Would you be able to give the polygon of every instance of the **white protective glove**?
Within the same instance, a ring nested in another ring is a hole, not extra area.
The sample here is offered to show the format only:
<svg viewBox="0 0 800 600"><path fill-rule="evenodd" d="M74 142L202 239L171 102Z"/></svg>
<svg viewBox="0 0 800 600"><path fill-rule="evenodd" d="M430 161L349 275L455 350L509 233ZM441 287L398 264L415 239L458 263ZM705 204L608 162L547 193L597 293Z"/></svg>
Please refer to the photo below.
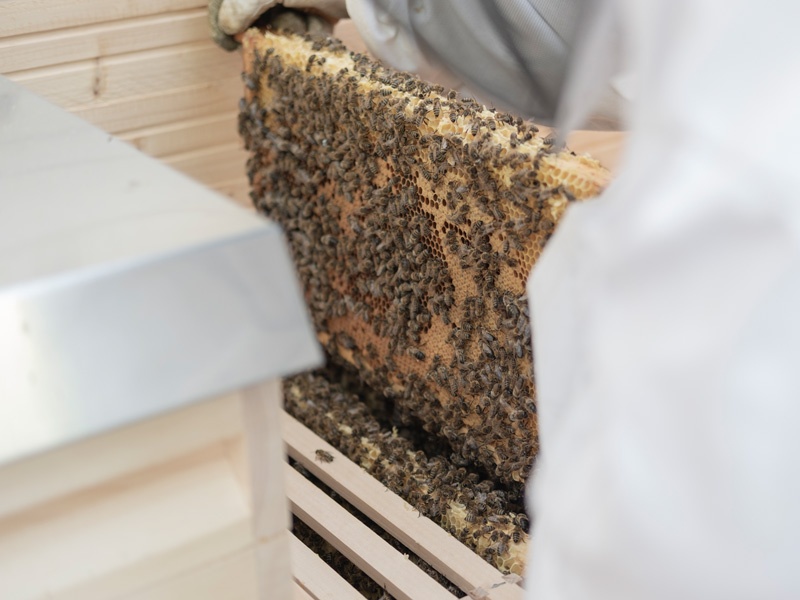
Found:
<svg viewBox="0 0 800 600"><path fill-rule="evenodd" d="M228 35L235 35L245 30L257 19L268 10L279 5L289 9L299 10L321 16L330 22L334 22L347 16L345 0L222 0L219 10L218 17L219 28Z"/></svg>
<svg viewBox="0 0 800 600"><path fill-rule="evenodd" d="M528 287L532 318L541 449L530 485L533 531L526 593L531 600L797 600L800 596L800 178L798 140L800 136L800 4L795 0L616 0L622 19L623 43L632 61L636 102L631 109L631 132L617 178L599 199L571 205L535 267Z"/></svg>

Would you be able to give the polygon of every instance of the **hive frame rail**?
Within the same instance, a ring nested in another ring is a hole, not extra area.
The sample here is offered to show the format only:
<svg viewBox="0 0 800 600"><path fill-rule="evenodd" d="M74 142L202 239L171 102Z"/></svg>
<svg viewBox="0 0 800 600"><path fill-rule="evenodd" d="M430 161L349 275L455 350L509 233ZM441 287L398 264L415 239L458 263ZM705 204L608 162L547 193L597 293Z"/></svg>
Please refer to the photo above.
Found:
<svg viewBox="0 0 800 600"><path fill-rule="evenodd" d="M466 598L483 598L487 600L521 600L524 591L455 538L385 487L361 468L292 417L284 413L282 427L288 455L366 516L467 594ZM307 479L286 465L287 492L292 512L396 598L407 600L454 599L451 594ZM291 542L295 582L307 596L318 600L362 598L355 590L299 540L293 538ZM317 459L320 449L334 458L329 463Z"/></svg>

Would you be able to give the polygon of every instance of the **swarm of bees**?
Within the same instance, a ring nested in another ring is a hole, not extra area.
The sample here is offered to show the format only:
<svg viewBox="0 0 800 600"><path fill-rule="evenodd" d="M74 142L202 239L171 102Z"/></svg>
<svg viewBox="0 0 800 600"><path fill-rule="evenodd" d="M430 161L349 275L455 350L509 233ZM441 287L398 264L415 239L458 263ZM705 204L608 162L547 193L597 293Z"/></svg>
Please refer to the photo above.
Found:
<svg viewBox="0 0 800 600"><path fill-rule="evenodd" d="M331 382L321 374L305 374L285 380L284 394L287 411L356 463L365 468L388 488L403 497L422 514L436 522L503 572L522 575L528 545L527 518L524 513L511 511L514 504L507 491L497 489L494 483L453 464L446 457L429 455L413 447L410 441L391 430L383 429L360 397L346 390L340 383ZM330 453L317 449L318 460L326 463Z"/></svg>
<svg viewBox="0 0 800 600"><path fill-rule="evenodd" d="M347 52L340 42L252 30L244 38L246 96L241 105L240 131L251 154L248 164L253 199L258 209L284 226L318 334L330 355L355 366L367 382L393 399L406 414L420 420L431 434L447 437L462 466L475 463L504 482L525 482L537 449L537 421L528 307L524 292L529 271L568 203L596 195L608 181L608 174L596 161L554 148L533 123L490 109L407 74L390 70L362 55Z"/></svg>

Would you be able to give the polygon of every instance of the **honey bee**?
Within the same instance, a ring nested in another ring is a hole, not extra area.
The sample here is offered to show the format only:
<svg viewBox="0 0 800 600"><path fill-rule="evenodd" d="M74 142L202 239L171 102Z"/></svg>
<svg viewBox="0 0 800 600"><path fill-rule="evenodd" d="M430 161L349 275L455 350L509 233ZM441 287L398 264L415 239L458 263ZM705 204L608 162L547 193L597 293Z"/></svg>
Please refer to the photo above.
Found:
<svg viewBox="0 0 800 600"><path fill-rule="evenodd" d="M426 115L423 113L419 113L414 116L414 117L412 121L415 126L419 127L423 124L427 124L428 120Z"/></svg>
<svg viewBox="0 0 800 600"><path fill-rule="evenodd" d="M332 454L322 449L317 449L315 452L315 460L319 462L325 463L329 463L333 462L334 458Z"/></svg>
<svg viewBox="0 0 800 600"><path fill-rule="evenodd" d="M409 354L419 361L424 361L426 357L424 353L420 350L416 348L412 347L411 346L408 350Z"/></svg>

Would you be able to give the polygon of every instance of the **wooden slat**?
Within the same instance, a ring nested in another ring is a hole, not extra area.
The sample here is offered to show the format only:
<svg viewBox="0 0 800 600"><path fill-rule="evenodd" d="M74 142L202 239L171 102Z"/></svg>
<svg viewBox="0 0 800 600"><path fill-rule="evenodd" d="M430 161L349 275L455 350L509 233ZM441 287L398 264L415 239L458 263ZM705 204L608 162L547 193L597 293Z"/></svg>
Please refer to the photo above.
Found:
<svg viewBox="0 0 800 600"><path fill-rule="evenodd" d="M261 600L258 595L256 580L257 574L254 553L251 547L230 555L198 569L193 569L174 577L143 586L131 593L127 593L123 596L113 596L117 600L173 600L180 599L203 600ZM47 597L47 600L86 600L90 598L111 598L112 596L99 593L90 594L80 589L77 593L71 593L64 596Z"/></svg>
<svg viewBox="0 0 800 600"><path fill-rule="evenodd" d="M576 131L570 134L567 139L567 146L577 153L585 153L589 154L612 172L616 171L624 148L626 133L618 131Z"/></svg>
<svg viewBox="0 0 800 600"><path fill-rule="evenodd" d="M206 184L235 179L244 175L247 156L245 152L238 144L234 143L199 150L188 153L161 158L165 163L193 178Z"/></svg>
<svg viewBox="0 0 800 600"><path fill-rule="evenodd" d="M300 585L295 582L293 589L293 596L294 600L316 600L312 596L307 593Z"/></svg>
<svg viewBox="0 0 800 600"><path fill-rule="evenodd" d="M116 598L132 588L163 581L195 566L243 549L252 544L248 511L238 483L219 449L210 447L195 454L95 487L83 494L37 508L2 522L0 537L0 598L34 598L57 597L55 592L70 592L70 598Z"/></svg>
<svg viewBox="0 0 800 600"><path fill-rule="evenodd" d="M293 513L325 539L363 571L391 594L400 600L453 600L453 596L414 564L398 552L371 530L286 463L286 478L287 492Z"/></svg>
<svg viewBox="0 0 800 600"><path fill-rule="evenodd" d="M46 453L6 465L0 469L0 528L5 518L16 513L99 486L104 482L129 475L198 451L204 447L223 444L241 435L242 426L237 395L229 395L201 403L101 435L88 438L64 447L57 452Z"/></svg>
<svg viewBox="0 0 800 600"><path fill-rule="evenodd" d="M193 86L139 95L115 102L93 103L71 109L72 113L111 133L116 133L226 112L237 108L238 102L242 95L241 77L237 76L233 78L228 78Z"/></svg>
<svg viewBox="0 0 800 600"><path fill-rule="evenodd" d="M234 180L223 182L206 184L211 188L229 198L239 205L250 210L256 210L249 196L250 186L247 177L243 176Z"/></svg>
<svg viewBox="0 0 800 600"><path fill-rule="evenodd" d="M255 537L260 541L285 531L291 524L286 495L281 484L284 461L284 445L282 440L280 419L283 400L281 383L279 379L272 379L241 390L241 405L248 470L248 482L247 489L250 501L251 520Z"/></svg>
<svg viewBox="0 0 800 600"><path fill-rule="evenodd" d="M97 58L197 41L207 40L209 36L208 19L204 9L192 9L184 12L165 15L151 16L75 28L37 33L0 39L0 73L6 74L17 71Z"/></svg>
<svg viewBox="0 0 800 600"><path fill-rule="evenodd" d="M225 144L241 144L237 128L237 112L233 111L185 121L180 121L158 126L119 133L119 137L151 156L160 157L184 153L204 148Z"/></svg>
<svg viewBox="0 0 800 600"><path fill-rule="evenodd" d="M22 0L1 0L0 5L0 37L78 26L102 22L193 8L201 8L207 6L207 0Z"/></svg>
<svg viewBox="0 0 800 600"><path fill-rule="evenodd" d="M355 24L351 19L342 19L335 24L333 31L333 35L342 41L350 51L366 54L370 54Z"/></svg>
<svg viewBox="0 0 800 600"><path fill-rule="evenodd" d="M241 59L237 54L224 52L209 40L104 58L13 73L8 77L30 90L41 95L62 107L68 109L96 102L109 102L170 89L196 85L220 79L227 79L241 72ZM241 93L241 82L237 87Z"/></svg>
<svg viewBox="0 0 800 600"><path fill-rule="evenodd" d="M358 592L315 553L293 535L290 535L289 541L293 574L295 581L313 600L363 600L363 596Z"/></svg>
<svg viewBox="0 0 800 600"><path fill-rule="evenodd" d="M400 497L386 490L384 486L367 474L358 466L289 415L284 415L284 436L290 456L299 462L324 483L332 488L354 506L465 592L469 592L480 587L490 592L490 599L519 600L523 595L522 588L506 583L501 573L429 519L423 517ZM327 464L315 459L317 449L328 451L335 459Z"/></svg>

